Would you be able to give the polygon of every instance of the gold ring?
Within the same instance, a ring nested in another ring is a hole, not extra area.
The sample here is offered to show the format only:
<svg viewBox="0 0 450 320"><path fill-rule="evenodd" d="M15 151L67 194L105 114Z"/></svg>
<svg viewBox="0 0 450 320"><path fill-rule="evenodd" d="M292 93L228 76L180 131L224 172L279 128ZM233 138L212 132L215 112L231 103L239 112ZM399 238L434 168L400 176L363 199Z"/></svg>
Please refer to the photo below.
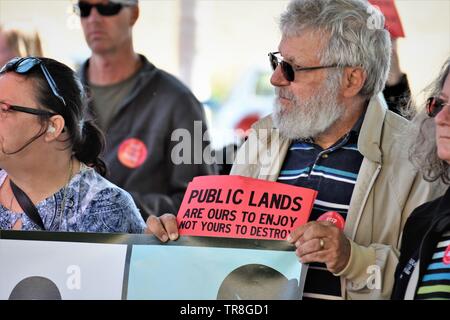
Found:
<svg viewBox="0 0 450 320"><path fill-rule="evenodd" d="M322 239L321 237L319 242L321 250L324 248L324 242L323 237Z"/></svg>

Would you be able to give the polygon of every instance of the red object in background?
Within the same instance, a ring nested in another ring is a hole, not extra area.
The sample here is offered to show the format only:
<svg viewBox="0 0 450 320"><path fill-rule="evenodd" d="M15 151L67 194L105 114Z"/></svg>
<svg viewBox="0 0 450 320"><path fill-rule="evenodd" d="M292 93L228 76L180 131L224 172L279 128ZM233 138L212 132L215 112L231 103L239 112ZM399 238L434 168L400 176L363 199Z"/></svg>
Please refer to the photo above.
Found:
<svg viewBox="0 0 450 320"><path fill-rule="evenodd" d="M344 229L345 221L343 217L337 212L333 211L328 211L320 216L317 220L318 221L327 221L332 223L337 227L342 230Z"/></svg>
<svg viewBox="0 0 450 320"><path fill-rule="evenodd" d="M245 138L248 134L248 130L250 130L253 123L254 123L260 119L260 117L259 115L255 113L256 114L251 114L246 116L243 118L236 124L235 129L236 130L241 130L244 132L244 136Z"/></svg>
<svg viewBox="0 0 450 320"><path fill-rule="evenodd" d="M386 19L386 28L390 33L392 38L405 37L404 31L402 25L401 20L394 2L394 0L368 0L372 5L378 7L384 15Z"/></svg>

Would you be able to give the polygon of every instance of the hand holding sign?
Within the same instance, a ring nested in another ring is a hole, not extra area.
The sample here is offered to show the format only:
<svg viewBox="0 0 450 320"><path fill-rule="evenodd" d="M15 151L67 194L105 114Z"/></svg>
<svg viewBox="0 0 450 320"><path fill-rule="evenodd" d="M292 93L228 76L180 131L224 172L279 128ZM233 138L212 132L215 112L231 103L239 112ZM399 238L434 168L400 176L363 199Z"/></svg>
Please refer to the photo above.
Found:
<svg viewBox="0 0 450 320"><path fill-rule="evenodd" d="M302 263L320 262L326 264L328 270L333 273L338 273L343 270L349 261L351 248L350 241L346 237L341 229L330 221L314 221L299 227L290 234L288 241L296 246L296 254L300 259Z"/></svg>
<svg viewBox="0 0 450 320"><path fill-rule="evenodd" d="M150 216L147 221L147 228L146 233L154 235L163 242L177 239L179 235L261 239L285 240L291 231L307 222L317 193L315 190L291 186L284 184L237 176L207 176L196 178L190 183L186 192L176 220L173 214L165 214L160 217Z"/></svg>
<svg viewBox="0 0 450 320"><path fill-rule="evenodd" d="M179 236L177 224L176 220L176 216L174 214L166 213L159 217L152 215L147 219L147 228L145 231L146 234L151 234L157 237L160 241L165 242L169 240L177 240Z"/></svg>

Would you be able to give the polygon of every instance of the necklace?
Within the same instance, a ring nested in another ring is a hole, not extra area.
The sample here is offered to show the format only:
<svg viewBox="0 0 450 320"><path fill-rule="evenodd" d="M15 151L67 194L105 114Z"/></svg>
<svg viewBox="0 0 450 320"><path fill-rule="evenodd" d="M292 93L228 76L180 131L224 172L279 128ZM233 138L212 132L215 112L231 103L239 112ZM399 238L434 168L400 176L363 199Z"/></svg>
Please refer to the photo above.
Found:
<svg viewBox="0 0 450 320"><path fill-rule="evenodd" d="M69 170L69 172L66 185L64 186L63 193L63 198L59 212L60 213L59 218L59 231L61 231L62 223L62 218L64 214L65 202L66 204L67 189L71 179L73 172L73 161L74 160L70 159ZM68 227L67 222L66 220L66 231L68 231Z"/></svg>
<svg viewBox="0 0 450 320"><path fill-rule="evenodd" d="M12 212L12 208L13 202L15 198L14 194L11 188L10 192L11 190L11 198L9 202L9 207L6 207L7 202L4 203L4 206ZM6 185L7 184L6 181L10 181L7 179L10 179L9 176L7 176L2 185ZM7 197L4 197L2 194L2 198L5 198Z"/></svg>
<svg viewBox="0 0 450 320"><path fill-rule="evenodd" d="M14 194L12 192L12 194L9 206L9 210L12 211L12 206L14 198Z"/></svg>

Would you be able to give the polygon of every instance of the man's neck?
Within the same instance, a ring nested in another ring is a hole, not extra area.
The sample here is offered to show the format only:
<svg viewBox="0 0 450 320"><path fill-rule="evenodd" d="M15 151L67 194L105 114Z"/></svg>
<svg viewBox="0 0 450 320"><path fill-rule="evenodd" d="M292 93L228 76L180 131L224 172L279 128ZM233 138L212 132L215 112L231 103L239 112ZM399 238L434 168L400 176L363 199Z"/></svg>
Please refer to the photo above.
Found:
<svg viewBox="0 0 450 320"><path fill-rule="evenodd" d="M104 86L118 83L131 77L141 67L141 63L139 55L135 53L132 49L128 50L124 50L111 54L93 54L89 61L89 66L87 72L89 82L95 85Z"/></svg>
<svg viewBox="0 0 450 320"><path fill-rule="evenodd" d="M349 107L346 110L346 112L343 117L342 117L326 131L314 138L314 143L318 145L323 149L327 149L332 146L340 139L350 131L355 125L358 120L364 112L366 108L366 104L359 104L359 106Z"/></svg>

